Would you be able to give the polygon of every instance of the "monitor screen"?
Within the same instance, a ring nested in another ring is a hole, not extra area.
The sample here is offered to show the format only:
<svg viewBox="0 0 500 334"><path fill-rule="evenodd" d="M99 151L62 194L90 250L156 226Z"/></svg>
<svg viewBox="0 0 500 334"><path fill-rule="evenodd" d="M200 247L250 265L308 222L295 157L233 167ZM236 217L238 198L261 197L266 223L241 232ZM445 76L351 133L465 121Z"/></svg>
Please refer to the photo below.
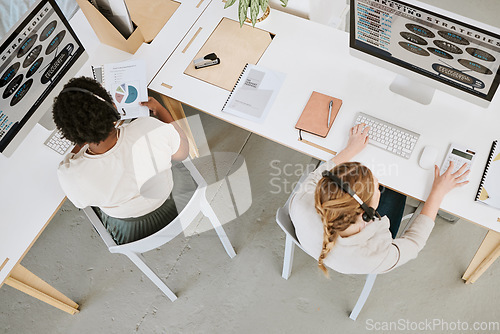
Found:
<svg viewBox="0 0 500 334"><path fill-rule="evenodd" d="M54 0L40 0L11 30L3 39L0 46L0 152L2 152L22 129L52 91L68 70L84 52L84 49Z"/></svg>
<svg viewBox="0 0 500 334"><path fill-rule="evenodd" d="M419 74L438 81L487 101L491 101L498 87L500 79L500 36L496 34L457 20L439 13L430 11L402 1L392 0L351 0L351 24L350 47Z"/></svg>

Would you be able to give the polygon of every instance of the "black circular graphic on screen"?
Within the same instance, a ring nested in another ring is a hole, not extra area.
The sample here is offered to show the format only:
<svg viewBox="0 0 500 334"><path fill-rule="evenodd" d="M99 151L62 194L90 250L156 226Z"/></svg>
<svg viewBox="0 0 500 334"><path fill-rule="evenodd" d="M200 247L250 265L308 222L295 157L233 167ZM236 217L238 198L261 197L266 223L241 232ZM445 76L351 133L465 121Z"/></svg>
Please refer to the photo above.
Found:
<svg viewBox="0 0 500 334"><path fill-rule="evenodd" d="M53 52L59 45L62 41L65 35L66 31L64 30L63 30L56 35L49 44L45 52L46 56L47 55Z"/></svg>
<svg viewBox="0 0 500 334"><path fill-rule="evenodd" d="M20 67L20 63L19 62L15 62L17 63L12 64L2 75L0 79L0 87L2 87L6 85L16 74Z"/></svg>
<svg viewBox="0 0 500 334"><path fill-rule="evenodd" d="M10 103L10 107L16 105L19 101L23 100L22 99L26 94L32 85L33 81L33 79L30 79L21 85L21 86L17 91L12 99Z"/></svg>
<svg viewBox="0 0 500 334"><path fill-rule="evenodd" d="M405 49L415 54L423 56L428 56L430 55L427 51L420 47L416 45L406 42L399 42L398 44Z"/></svg>
<svg viewBox="0 0 500 334"><path fill-rule="evenodd" d="M39 57L41 58L37 59L29 69L26 74L26 78L30 78L39 68L41 65L43 61L43 57Z"/></svg>
<svg viewBox="0 0 500 334"><path fill-rule="evenodd" d="M417 35L428 38L434 38L435 36L435 34L433 32L426 28L418 25L412 24L408 23L410 24L406 24L405 26L408 30Z"/></svg>
<svg viewBox="0 0 500 334"><path fill-rule="evenodd" d="M32 48L36 41L37 37L37 35L35 34L30 36L23 42L18 51L17 57L20 58L27 54L30 49Z"/></svg>
<svg viewBox="0 0 500 334"><path fill-rule="evenodd" d="M44 41L45 40L52 34L55 29L55 28L57 25L57 21L54 20L47 25L40 34L40 41Z"/></svg>
<svg viewBox="0 0 500 334"><path fill-rule="evenodd" d="M496 60L495 57L487 52L480 49L469 47L470 48L466 48L466 52L473 56L474 57L484 61L491 61L491 62Z"/></svg>
<svg viewBox="0 0 500 334"><path fill-rule="evenodd" d="M39 55L42 49L42 47L43 46L39 45L34 48L30 52L26 57L23 62L23 67L25 68L31 65Z"/></svg>
<svg viewBox="0 0 500 334"><path fill-rule="evenodd" d="M407 32L401 32L400 35L407 40L413 43L420 45L426 45L428 44L427 41L420 37L414 34Z"/></svg>
<svg viewBox="0 0 500 334"><path fill-rule="evenodd" d="M50 63L45 71L42 75L40 80L42 84L45 84L53 79L61 68L65 65L65 63L69 58L74 48L73 43L68 43Z"/></svg>
<svg viewBox="0 0 500 334"><path fill-rule="evenodd" d="M477 72L482 74L491 75L493 72L488 68L482 65L470 60L464 59L459 59L458 62L465 67L469 69Z"/></svg>
<svg viewBox="0 0 500 334"><path fill-rule="evenodd" d="M427 50L433 54L447 59L453 59L453 56L446 52L440 49L432 47L428 47Z"/></svg>
<svg viewBox="0 0 500 334"><path fill-rule="evenodd" d="M451 43L444 41L440 40L436 40L432 42L438 47L448 52L455 54L462 54L463 52L464 51L457 46Z"/></svg>
<svg viewBox="0 0 500 334"><path fill-rule="evenodd" d="M440 64L434 63L432 66L433 69L441 75L442 75L460 82L461 83L469 85L473 87L480 88L484 88L485 84L480 80L473 77L460 71L450 67L444 66Z"/></svg>
<svg viewBox="0 0 500 334"><path fill-rule="evenodd" d="M445 39L451 42L456 43L462 45L468 45L470 44L468 40L464 37L455 33L447 31L438 31L438 34Z"/></svg>
<svg viewBox="0 0 500 334"><path fill-rule="evenodd" d="M3 99L5 99L12 95L18 88L20 85L23 79L23 74L20 74L14 78L7 87L2 95Z"/></svg>

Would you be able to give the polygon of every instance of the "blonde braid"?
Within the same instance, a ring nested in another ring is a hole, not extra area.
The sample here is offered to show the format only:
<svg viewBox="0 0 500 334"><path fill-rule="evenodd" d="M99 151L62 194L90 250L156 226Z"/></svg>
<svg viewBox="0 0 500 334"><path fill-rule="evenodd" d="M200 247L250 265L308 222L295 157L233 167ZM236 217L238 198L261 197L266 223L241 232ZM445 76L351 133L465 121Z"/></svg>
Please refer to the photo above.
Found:
<svg viewBox="0 0 500 334"><path fill-rule="evenodd" d="M333 248L340 232L348 228L350 225L355 223L357 218L363 211L355 200L332 182L327 177L323 177L318 183L315 193L315 207L322 220L324 233L321 253L318 259L318 266L328 278L328 271L324 264L324 260ZM357 194L366 202L370 200L374 192L373 185L373 176L370 170L366 167L358 163L349 162L336 166L331 172L343 179L344 182L348 182Z"/></svg>

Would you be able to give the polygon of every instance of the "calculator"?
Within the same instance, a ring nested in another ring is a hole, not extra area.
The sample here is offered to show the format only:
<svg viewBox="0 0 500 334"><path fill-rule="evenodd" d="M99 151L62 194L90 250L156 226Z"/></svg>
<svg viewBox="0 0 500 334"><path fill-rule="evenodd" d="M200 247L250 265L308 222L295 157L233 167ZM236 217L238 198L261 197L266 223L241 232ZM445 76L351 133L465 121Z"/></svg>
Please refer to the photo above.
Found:
<svg viewBox="0 0 500 334"><path fill-rule="evenodd" d="M452 143L449 148L445 159L441 167L441 174L443 174L448 168L451 160L454 164L454 167L452 173L456 172L460 168L462 167L464 163L467 164L467 169L470 169L475 156L475 151L466 148L458 144Z"/></svg>

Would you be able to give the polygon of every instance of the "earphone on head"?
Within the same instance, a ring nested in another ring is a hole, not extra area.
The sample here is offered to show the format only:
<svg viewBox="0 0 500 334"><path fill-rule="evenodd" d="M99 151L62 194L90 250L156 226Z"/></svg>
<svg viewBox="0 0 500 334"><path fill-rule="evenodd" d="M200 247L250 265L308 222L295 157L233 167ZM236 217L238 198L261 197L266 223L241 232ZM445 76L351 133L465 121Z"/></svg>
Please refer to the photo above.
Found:
<svg viewBox="0 0 500 334"><path fill-rule="evenodd" d="M120 120L120 115L118 111L114 105L107 101L105 99L90 91L82 88L76 87L67 87L60 92L60 94L67 92L80 92L88 94L103 102L107 105L115 112L116 120Z"/></svg>
<svg viewBox="0 0 500 334"><path fill-rule="evenodd" d="M368 206L351 188L348 183L344 182L338 177L326 169L322 174L323 177L327 177L333 182L339 186L343 191L347 193L352 197L353 197L363 210L364 212L361 218L366 222L374 221L376 217L377 218L381 218L379 213L372 207Z"/></svg>

